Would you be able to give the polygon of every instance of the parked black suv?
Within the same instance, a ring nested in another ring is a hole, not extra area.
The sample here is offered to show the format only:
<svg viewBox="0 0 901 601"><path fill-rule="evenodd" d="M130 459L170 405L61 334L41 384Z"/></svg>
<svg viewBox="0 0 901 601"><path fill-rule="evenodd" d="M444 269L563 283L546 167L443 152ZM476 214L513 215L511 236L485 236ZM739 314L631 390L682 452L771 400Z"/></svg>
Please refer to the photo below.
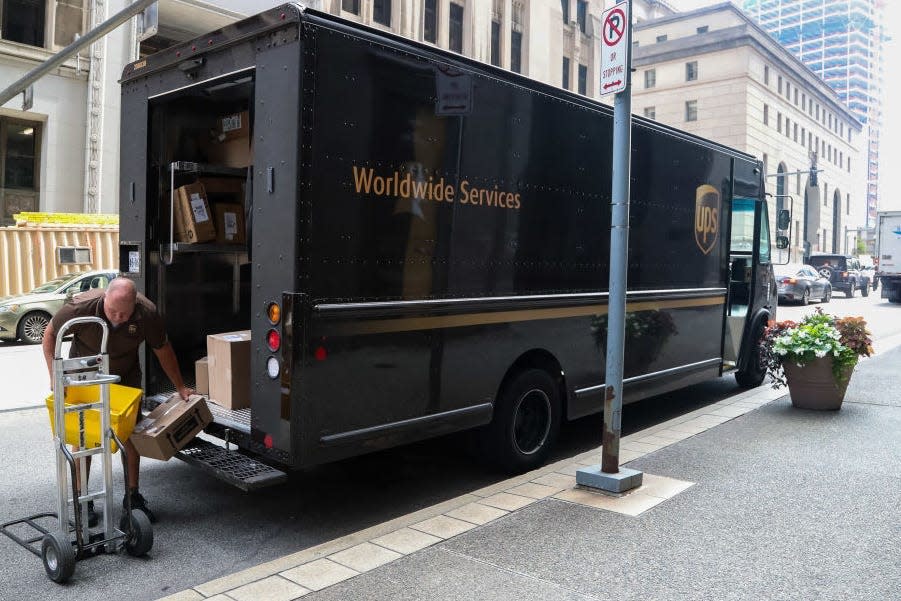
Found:
<svg viewBox="0 0 901 601"><path fill-rule="evenodd" d="M833 290L844 292L847 297L853 297L856 290L860 290L863 296L868 297L871 285L870 276L862 270L859 260L855 257L847 255L822 253L811 254L807 263L814 267L822 276L830 280Z"/></svg>

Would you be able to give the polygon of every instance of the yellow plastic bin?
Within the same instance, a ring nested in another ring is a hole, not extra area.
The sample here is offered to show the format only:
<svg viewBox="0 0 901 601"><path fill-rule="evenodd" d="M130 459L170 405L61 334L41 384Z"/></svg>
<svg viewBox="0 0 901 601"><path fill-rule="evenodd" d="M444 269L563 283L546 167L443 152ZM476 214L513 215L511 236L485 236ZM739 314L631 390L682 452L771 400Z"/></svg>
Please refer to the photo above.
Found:
<svg viewBox="0 0 901 601"><path fill-rule="evenodd" d="M116 384L110 384L110 425L121 441L127 440L134 428L143 390ZM69 405L89 403L100 401L100 385L90 385L88 386L71 386L66 388L65 403ZM85 448L91 448L101 446L101 422L100 409L93 409L84 412L85 424ZM79 432L78 412L65 414L66 444L79 445ZM52 393L46 400L52 430L55 435L54 396ZM119 449L113 440L110 451L114 453Z"/></svg>

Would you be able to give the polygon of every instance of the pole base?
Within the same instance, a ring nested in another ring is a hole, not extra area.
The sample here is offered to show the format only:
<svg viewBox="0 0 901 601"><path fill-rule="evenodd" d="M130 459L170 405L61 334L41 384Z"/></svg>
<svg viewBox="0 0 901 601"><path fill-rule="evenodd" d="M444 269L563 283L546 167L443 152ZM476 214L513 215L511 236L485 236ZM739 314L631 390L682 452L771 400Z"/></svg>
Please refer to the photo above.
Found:
<svg viewBox="0 0 901 601"><path fill-rule="evenodd" d="M578 485L612 493L622 493L642 485L643 472L632 469L620 467L618 473L606 473L601 471L600 464L576 470L576 481Z"/></svg>

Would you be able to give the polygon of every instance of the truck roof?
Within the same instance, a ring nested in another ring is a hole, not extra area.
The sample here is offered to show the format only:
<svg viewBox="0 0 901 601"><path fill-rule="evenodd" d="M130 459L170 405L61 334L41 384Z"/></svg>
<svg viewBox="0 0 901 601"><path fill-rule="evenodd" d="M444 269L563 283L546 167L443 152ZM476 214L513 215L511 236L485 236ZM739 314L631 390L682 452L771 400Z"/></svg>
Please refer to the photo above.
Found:
<svg viewBox="0 0 901 601"><path fill-rule="evenodd" d="M369 39L379 43L388 43L392 46L440 61L452 63L454 67L505 80L541 93L612 115L613 107L580 94L559 88L498 67L382 30L373 28L295 3L288 3L265 11L193 39L168 48L126 65L123 70L120 84L144 77L156 72L203 60L204 54L253 39L264 33L298 25L303 22L339 30L346 34ZM636 125L650 128L678 137L688 139L744 160L759 162L757 157L739 150L652 120L633 114L632 119Z"/></svg>

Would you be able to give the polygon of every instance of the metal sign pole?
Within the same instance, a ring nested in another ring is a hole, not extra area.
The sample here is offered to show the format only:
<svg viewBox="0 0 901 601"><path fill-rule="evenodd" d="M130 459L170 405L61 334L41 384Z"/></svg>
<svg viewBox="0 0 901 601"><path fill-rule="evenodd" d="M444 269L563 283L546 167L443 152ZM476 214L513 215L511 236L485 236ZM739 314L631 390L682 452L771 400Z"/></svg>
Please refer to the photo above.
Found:
<svg viewBox="0 0 901 601"><path fill-rule="evenodd" d="M619 449L621 430L622 398L628 252L631 133L631 0L616 4L615 8L625 5L627 23L621 24L624 35L612 36L624 46L620 51L625 51L624 88L615 94L614 107L610 261L607 345L606 352L603 444L600 471L594 466L577 471L577 484L610 492L619 493L641 485L643 472L619 467ZM610 27L617 33L615 21L605 17L604 28ZM611 47L610 38L605 29L603 42Z"/></svg>

